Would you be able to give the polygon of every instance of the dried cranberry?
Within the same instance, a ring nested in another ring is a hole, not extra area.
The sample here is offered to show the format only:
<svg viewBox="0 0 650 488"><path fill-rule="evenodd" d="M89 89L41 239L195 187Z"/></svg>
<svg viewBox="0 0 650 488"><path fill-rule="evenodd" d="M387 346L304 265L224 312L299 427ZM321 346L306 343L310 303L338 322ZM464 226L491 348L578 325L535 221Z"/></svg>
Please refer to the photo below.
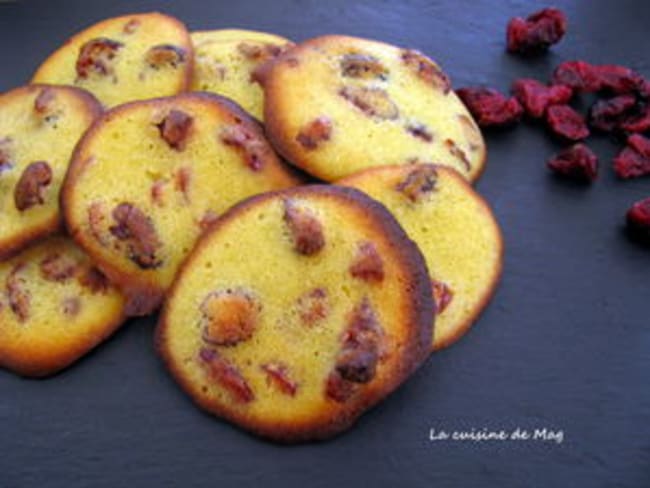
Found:
<svg viewBox="0 0 650 488"><path fill-rule="evenodd" d="M604 132L610 132L618 128L623 121L633 112L636 106L636 98L632 95L622 95L606 100L600 100L594 103L589 112L589 124L594 128Z"/></svg>
<svg viewBox="0 0 650 488"><path fill-rule="evenodd" d="M15 187L14 192L14 202L17 209L22 212L36 205L42 205L46 202L43 194L44 190L51 184L53 176L52 170L47 162L43 161L38 161L29 164L24 170Z"/></svg>
<svg viewBox="0 0 650 488"><path fill-rule="evenodd" d="M650 105L645 105L640 107L639 112L633 115L625 117L620 123L619 127L622 130L629 133L634 133L647 132L650 128Z"/></svg>
<svg viewBox="0 0 650 488"><path fill-rule="evenodd" d="M512 87L512 92L521 104L528 115L535 118L539 118L543 116L548 106L568 103L573 94L573 90L569 86L563 85L556 85L548 86L536 80L523 78L515 81Z"/></svg>
<svg viewBox="0 0 650 488"><path fill-rule="evenodd" d="M589 182L597 179L598 167L598 160L596 155L584 144L578 143L562 151L551 158L548 162L548 166L552 171L561 176L581 181Z"/></svg>
<svg viewBox="0 0 650 488"><path fill-rule="evenodd" d="M627 228L631 235L644 241L650 244L650 198L646 198L646 199L636 202L628 211L626 215Z"/></svg>
<svg viewBox="0 0 650 488"><path fill-rule="evenodd" d="M507 47L508 51L525 55L530 54L537 54L546 51L550 46L559 42L565 34L567 27L567 19L563 12L554 8L546 8L535 13L524 19L520 17L516 17L510 20L507 27Z"/></svg>
<svg viewBox="0 0 650 488"><path fill-rule="evenodd" d="M585 93L598 91L600 88L600 80L595 66L589 63L582 61L566 61L557 66L553 72L552 77L552 83L556 85L564 85L568 86L578 93Z"/></svg>
<svg viewBox="0 0 650 488"><path fill-rule="evenodd" d="M633 178L650 174L650 139L638 134L633 134L627 138L627 145L614 160L614 169L618 177L625 179Z"/></svg>
<svg viewBox="0 0 650 488"><path fill-rule="evenodd" d="M523 108L515 97L508 98L499 92L493 89L481 87L467 87L456 90L456 93L467 107L476 120L479 126L483 127L498 126L504 126L518 121L523 113Z"/></svg>
<svg viewBox="0 0 650 488"><path fill-rule="evenodd" d="M319 252L325 244L325 240L322 225L315 215L309 209L300 207L290 200L284 201L284 221L286 222L291 234L295 251L303 255L310 256Z"/></svg>
<svg viewBox="0 0 650 488"><path fill-rule="evenodd" d="M557 135L569 140L576 141L586 138L589 134L589 130L582 115L577 112L568 105L552 105L547 110L546 121L552 131Z"/></svg>
<svg viewBox="0 0 650 488"><path fill-rule="evenodd" d="M599 89L608 91L614 94L625 94L634 93L643 89L645 81L642 76L627 67L616 65L602 65L594 67L599 80Z"/></svg>

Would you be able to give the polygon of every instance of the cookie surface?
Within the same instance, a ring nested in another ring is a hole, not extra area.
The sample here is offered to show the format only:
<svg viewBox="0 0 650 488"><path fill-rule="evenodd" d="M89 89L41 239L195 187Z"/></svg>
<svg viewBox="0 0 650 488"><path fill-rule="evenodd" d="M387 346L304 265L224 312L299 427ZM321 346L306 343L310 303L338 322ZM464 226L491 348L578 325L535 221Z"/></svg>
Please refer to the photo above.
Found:
<svg viewBox="0 0 650 488"><path fill-rule="evenodd" d="M303 441L329 437L348 428L366 410L399 386L428 356L433 317L433 303L426 267L420 252L385 208L359 191L332 186L305 186L249 198L224 214L198 244L177 277L163 309L157 331L157 347L176 380L200 407L259 435L285 442Z"/></svg>
<svg viewBox="0 0 650 488"><path fill-rule="evenodd" d="M37 85L32 85L15 89L0 95L0 215L0 260L14 253L32 241L54 232L60 227L59 192L73 149L79 138L101 111L100 103L87 92L72 87Z"/></svg>
<svg viewBox="0 0 650 488"><path fill-rule="evenodd" d="M437 306L437 313L433 344L434 350L449 346L465 334L489 300L501 274L503 246L500 229L487 203L453 170L442 166L428 165L412 165L375 168L366 170L339 181L338 184L357 188L384 204L397 219L410 237L417 243L427 262L432 281L433 291Z"/></svg>
<svg viewBox="0 0 650 488"><path fill-rule="evenodd" d="M124 298L92 264L87 256L66 237L54 236L26 249L9 260L0 263L0 366L25 376L43 376L55 373L69 365L87 353L116 330L124 321Z"/></svg>
<svg viewBox="0 0 650 488"><path fill-rule="evenodd" d="M191 249L200 233L220 214L233 204L251 195L298 184L298 180L279 160L265 139L259 125L229 100L210 94L189 93L178 96L125 104L107 112L95 122L77 146L62 192L62 206L66 224L73 238L97 262L100 269L129 295L128 313L136 315L149 313L158 306L180 263Z"/></svg>
<svg viewBox="0 0 650 488"><path fill-rule="evenodd" d="M435 63L417 51L404 49L374 41L341 36L325 36L304 42L290 49L258 73L265 91L265 125L270 139L283 156L302 169L323 180L334 181L364 168L385 165L413 162L441 164L451 166L469 180L474 181L483 169L486 153L482 135L465 107L453 92L449 79Z"/></svg>
<svg viewBox="0 0 650 488"><path fill-rule="evenodd" d="M212 92L232 99L260 121L263 117L263 93L259 84L252 79L253 72L263 63L276 57L291 44L289 40L276 35L253 31L237 30L194 31L191 36L195 52L195 62L192 80L192 90Z"/></svg>
<svg viewBox="0 0 650 488"><path fill-rule="evenodd" d="M193 64L193 49L189 34L183 24L178 19L155 12L142 14L135 14L107 19L97 23L76 34L46 59L33 76L32 83L44 83L74 85L92 92L105 106L110 107L130 101L173 95L189 88Z"/></svg>

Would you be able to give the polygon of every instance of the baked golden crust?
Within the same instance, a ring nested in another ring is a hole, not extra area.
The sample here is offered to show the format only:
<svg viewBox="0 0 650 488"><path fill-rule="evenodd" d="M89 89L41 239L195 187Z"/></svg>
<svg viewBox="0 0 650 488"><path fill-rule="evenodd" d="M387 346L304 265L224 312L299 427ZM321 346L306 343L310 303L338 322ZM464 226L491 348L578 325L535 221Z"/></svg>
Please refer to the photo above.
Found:
<svg viewBox="0 0 650 488"><path fill-rule="evenodd" d="M94 267L88 258L67 237L55 236L27 248L9 260L0 263L0 366L21 375L34 377L51 375L70 365L95 347L116 330L124 321L124 297Z"/></svg>
<svg viewBox="0 0 650 488"><path fill-rule="evenodd" d="M503 241L500 229L486 201L453 169L434 165L400 165L374 168L359 172L341 180L337 184L357 188L384 204L394 215L411 238L417 243L426 259L433 284L434 295L439 309L432 344L433 349L438 350L453 344L466 333L489 301L495 290L502 271Z"/></svg>
<svg viewBox="0 0 650 488"><path fill-rule="evenodd" d="M194 57L192 44L187 29L178 19L156 12L120 16L103 20L74 35L44 61L34 74L31 82L73 85L81 87L93 93L105 106L110 107L129 101L174 95L189 89Z"/></svg>
<svg viewBox="0 0 650 488"><path fill-rule="evenodd" d="M385 208L360 192L349 188L313 185L259 195L238 204L225 213L201 239L178 274L166 300L156 333L157 349L174 378L200 407L256 434L283 443L329 438L350 427L361 414L399 386L428 356L433 318L433 303L426 266L420 252ZM237 343L220 344L202 328L205 320L206 301L225 291L252 299L258 312L249 318L255 322L254 332L240 336ZM331 376L341 370L342 355L358 352L347 348L350 335L363 344L364 333L375 339L374 362L347 372L340 391ZM372 246L380 258L379 273L357 273L359 241ZM352 333L360 313L374 326ZM269 377L266 364L276 365ZM222 361L215 370L212 361Z"/></svg>
<svg viewBox="0 0 650 488"><path fill-rule="evenodd" d="M331 35L308 40L288 50L273 62L268 63L258 70L257 79L263 84L265 95L265 123L269 139L283 156L302 169L326 181L334 181L364 168L409 162L434 163L452 167L470 181L476 181L485 165L486 151L482 135L466 108L453 92L449 79L434 62L419 52L364 39Z"/></svg>
<svg viewBox="0 0 650 488"><path fill-rule="evenodd" d="M281 163L265 139L261 127L232 101L208 93L190 93L177 96L129 103L106 112L87 132L77 146L63 187L61 204L66 225L76 242L93 257L102 271L128 295L129 299L128 315L148 314L158 306L180 263L190 251L199 235L217 216L239 200L254 194L299 184L298 178Z"/></svg>
<svg viewBox="0 0 650 488"><path fill-rule="evenodd" d="M74 87L43 85L30 85L17 88L0 95L0 214L0 259L5 259L15 253L34 240L56 232L60 225L60 216L58 202L59 191L74 147L79 138L101 111L100 103L88 92Z"/></svg>
<svg viewBox="0 0 650 488"><path fill-rule="evenodd" d="M191 33L195 54L195 61L191 84L192 90L212 92L232 99L248 112L259 120L263 119L263 93L261 87L253 78L253 74L260 65L276 57L292 44L289 40L273 34L254 31L234 30L201 31Z"/></svg>

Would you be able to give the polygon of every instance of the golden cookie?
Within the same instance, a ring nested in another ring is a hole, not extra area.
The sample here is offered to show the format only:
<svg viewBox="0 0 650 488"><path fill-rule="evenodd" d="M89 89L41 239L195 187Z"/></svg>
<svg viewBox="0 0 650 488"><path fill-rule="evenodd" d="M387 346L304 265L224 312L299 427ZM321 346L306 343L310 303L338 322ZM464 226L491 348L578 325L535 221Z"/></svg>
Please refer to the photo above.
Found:
<svg viewBox="0 0 650 488"><path fill-rule="evenodd" d="M267 142L259 125L233 102L215 95L203 93L189 93L178 96L130 103L110 110L96 121L77 146L62 194L63 213L71 235L111 280L123 289L129 298L128 314L136 315L149 313L157 307L180 264L192 248L198 236L220 214L236 202L254 194L295 185L300 182L279 160Z"/></svg>
<svg viewBox="0 0 650 488"><path fill-rule="evenodd" d="M458 173L448 167L429 165L401 165L368 169L341 180L337 184L353 187L363 191L386 206L394 215L411 238L417 243L425 258L431 275L433 292L437 307L436 327L433 339L433 348L438 349L449 346L465 334L487 303L495 288L501 273L503 245L500 229L488 205Z"/></svg>
<svg viewBox="0 0 650 488"><path fill-rule="evenodd" d="M157 347L176 380L199 406L252 432L278 441L291 442L325 438L349 428L361 414L397 388L428 356L434 311L429 279L422 255L388 211L381 205L356 190L333 186L304 186L254 197L238 204L221 217L199 243L178 274L161 315L157 333Z"/></svg>

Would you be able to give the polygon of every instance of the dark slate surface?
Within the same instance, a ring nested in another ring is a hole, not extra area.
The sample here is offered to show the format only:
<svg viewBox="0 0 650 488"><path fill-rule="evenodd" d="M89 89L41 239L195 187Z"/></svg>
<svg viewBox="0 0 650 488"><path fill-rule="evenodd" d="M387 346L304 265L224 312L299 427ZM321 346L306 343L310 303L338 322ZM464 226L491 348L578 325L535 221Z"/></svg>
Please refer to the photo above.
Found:
<svg viewBox="0 0 650 488"><path fill-rule="evenodd" d="M151 341L154 319L132 321L110 341L70 370L46 381L25 380L0 371L0 487L235 486L328 487L332 486L553 487L650 487L650 250L630 243L622 233L622 214L632 202L650 194L650 180L617 182L608 166L617 146L605 138L594 138L592 144L604 162L601 179L589 189L558 182L547 174L543 162L558 146L540 128L526 123L512 131L488 134L489 165L477 188L489 199L503 228L507 248L503 280L494 299L471 333L455 347L435 355L401 390L363 418L353 430L327 443L283 448L251 437L198 411L167 376L154 353ZM570 17L570 35L548 55L531 62L504 54L504 26L511 15L529 13L545 4L512 0L365 2L295 0L218 2L202 1L137 1L27 0L0 4L0 91L25 83L42 58L75 31L103 17L155 8L181 17L192 29L239 27L273 31L297 40L332 32L371 37L418 48L440 61L458 86L482 82L506 90L514 77L529 76L546 79L557 62L574 58L627 64L650 76L647 37L650 3L642 0L557 1ZM563 431L563 441L429 441L429 429L451 431L548 428Z"/></svg>

